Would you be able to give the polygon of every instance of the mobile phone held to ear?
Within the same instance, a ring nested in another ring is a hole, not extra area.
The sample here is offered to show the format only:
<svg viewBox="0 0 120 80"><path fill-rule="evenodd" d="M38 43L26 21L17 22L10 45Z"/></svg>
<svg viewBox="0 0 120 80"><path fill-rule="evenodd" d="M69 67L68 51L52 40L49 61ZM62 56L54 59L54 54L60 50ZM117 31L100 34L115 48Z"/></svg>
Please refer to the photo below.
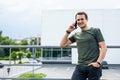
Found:
<svg viewBox="0 0 120 80"><path fill-rule="evenodd" d="M77 28L77 21L75 21L75 26L74 24L76 30Z"/></svg>

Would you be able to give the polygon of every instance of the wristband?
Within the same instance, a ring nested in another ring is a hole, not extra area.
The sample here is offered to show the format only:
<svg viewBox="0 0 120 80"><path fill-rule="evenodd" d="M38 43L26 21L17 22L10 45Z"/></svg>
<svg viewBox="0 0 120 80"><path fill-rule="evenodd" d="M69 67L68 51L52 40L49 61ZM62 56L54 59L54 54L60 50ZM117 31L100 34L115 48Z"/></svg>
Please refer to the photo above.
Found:
<svg viewBox="0 0 120 80"><path fill-rule="evenodd" d="M72 32L69 32L67 29L66 32L67 34L71 34L70 33Z"/></svg>
<svg viewBox="0 0 120 80"><path fill-rule="evenodd" d="M101 63L97 61L98 64L101 65Z"/></svg>

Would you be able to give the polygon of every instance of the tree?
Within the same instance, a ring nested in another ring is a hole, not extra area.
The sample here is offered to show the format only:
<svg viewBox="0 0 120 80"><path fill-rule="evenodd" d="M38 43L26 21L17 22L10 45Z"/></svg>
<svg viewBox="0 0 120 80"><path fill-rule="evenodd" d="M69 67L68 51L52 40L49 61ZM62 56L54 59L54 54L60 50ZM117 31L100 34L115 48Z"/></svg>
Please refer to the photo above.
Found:
<svg viewBox="0 0 120 80"><path fill-rule="evenodd" d="M21 40L21 42L12 41L12 45L28 45L28 44L27 40ZM12 51L18 51L23 50L21 51L26 51L26 48L12 48Z"/></svg>
<svg viewBox="0 0 120 80"><path fill-rule="evenodd" d="M16 64L17 54L14 50L11 54L11 58L14 60L14 64Z"/></svg>
<svg viewBox="0 0 120 80"><path fill-rule="evenodd" d="M22 51L18 51L20 52L17 52L18 57L20 61L19 60L19 64L21 64L23 62L21 61L24 54L24 52Z"/></svg>
<svg viewBox="0 0 120 80"><path fill-rule="evenodd" d="M27 58L31 58L32 53L29 51L28 52L26 56Z"/></svg>
<svg viewBox="0 0 120 80"><path fill-rule="evenodd" d="M0 31L0 45L10 45L12 41L8 36L4 37L3 35L2 37L2 31ZM3 58L5 56L9 56L9 48L2 48L4 51L4 55Z"/></svg>

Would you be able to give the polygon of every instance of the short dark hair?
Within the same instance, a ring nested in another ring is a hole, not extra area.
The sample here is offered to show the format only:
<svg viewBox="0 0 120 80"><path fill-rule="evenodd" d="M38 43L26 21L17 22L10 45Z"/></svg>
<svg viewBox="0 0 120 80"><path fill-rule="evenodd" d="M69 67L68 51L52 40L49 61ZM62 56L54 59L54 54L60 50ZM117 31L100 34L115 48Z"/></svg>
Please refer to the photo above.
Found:
<svg viewBox="0 0 120 80"><path fill-rule="evenodd" d="M77 14L76 12L75 18L76 20L77 15L85 15L85 17L88 21L88 15L84 12L78 12Z"/></svg>

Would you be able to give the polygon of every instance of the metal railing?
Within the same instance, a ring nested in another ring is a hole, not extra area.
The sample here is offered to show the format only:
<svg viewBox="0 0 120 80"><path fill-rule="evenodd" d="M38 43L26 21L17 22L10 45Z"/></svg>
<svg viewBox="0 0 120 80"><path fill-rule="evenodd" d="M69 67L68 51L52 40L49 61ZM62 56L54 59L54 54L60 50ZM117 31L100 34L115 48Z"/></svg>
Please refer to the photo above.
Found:
<svg viewBox="0 0 120 80"><path fill-rule="evenodd" d="M0 48L9 48L10 49L10 54L11 54L11 50L12 48L76 48L76 46L60 47L60 46L39 46L39 45L24 45L24 46L21 46L21 45L0 45ZM6 70L9 70L9 67L13 66L14 68L15 66L23 66L23 70L27 68L25 68L26 66L34 66L32 67L31 71L33 71L33 74L34 74L34 71L35 69L40 69L41 64L35 64L33 63L33 64L11 64L11 59L10 59L8 64L4 64ZM21 80L70 80L70 79L51 79L51 78L45 78L45 79L29 79L29 78L26 78L26 79L21 79ZM15 79L15 80L20 80L20 79L17 79L17 78L9 77L9 74L7 78L6 75L3 75L3 77L0 77L0 79L2 79L2 80L6 80L6 79ZM116 48L120 48L120 46L107 46L107 48L115 48L116 49ZM3 72L6 71L3 69ZM11 56L11 55L10 55ZM17 68L17 67L16 67ZM36 68L35 68L36 67ZM33 69L34 69L34 70ZM2 70L1 71L2 71ZM8 72L8 71L7 71Z"/></svg>

